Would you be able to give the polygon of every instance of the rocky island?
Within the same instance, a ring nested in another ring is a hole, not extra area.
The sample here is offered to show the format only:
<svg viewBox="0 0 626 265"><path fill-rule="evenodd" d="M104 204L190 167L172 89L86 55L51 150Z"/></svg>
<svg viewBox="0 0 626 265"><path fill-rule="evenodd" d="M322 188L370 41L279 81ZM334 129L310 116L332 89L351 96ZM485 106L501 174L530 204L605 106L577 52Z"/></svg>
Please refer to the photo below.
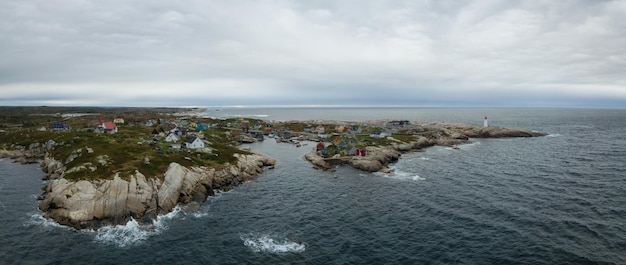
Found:
<svg viewBox="0 0 626 265"><path fill-rule="evenodd" d="M178 204L200 204L217 191L227 191L262 172L263 168L274 165L275 160L255 153L238 149L227 127L228 121L195 120L190 123L189 118L180 115L181 109L80 109L80 114L68 114L71 110L67 108L3 108L1 120L0 143L0 158L8 157L22 163L41 163L45 180L39 206L46 218L50 218L58 223L80 229L97 229L103 226L125 224L132 218L142 224L150 225L158 215L169 213ZM215 122L211 129L208 122Z"/></svg>
<svg viewBox="0 0 626 265"><path fill-rule="evenodd" d="M195 116L186 109L90 108L51 108L47 107L13 108L2 107L0 118L0 157L9 157L20 163L40 163L45 176L39 208L46 216L61 224L81 229L96 229L108 225L124 224L132 219L149 226L158 215L169 213L177 205L199 205L216 192L229 190L259 174L267 167L273 167L275 160L260 154L238 148L239 144L273 138L278 142L291 143L300 148L300 141L315 141L316 147L304 156L317 169L330 170L335 164L345 164L364 171L392 173L387 166L398 160L402 153L436 145L454 146L469 142L471 138L515 137L537 137L545 134L526 130L444 123L429 123L403 120L356 122L330 121L302 121L272 122L254 119L214 119Z"/></svg>
<svg viewBox="0 0 626 265"><path fill-rule="evenodd" d="M387 166L391 163L396 162L403 152L417 151L434 145L449 146L457 148L457 145L471 143L470 138L498 138L521 137L534 137L543 136L547 134L533 131L507 128L446 123L429 123L414 121L377 121L366 123L368 127L375 128L371 134L356 133L344 134L335 134L331 137L329 145L322 143L313 151L306 154L305 158L317 168L325 170L331 169L332 165L345 164L364 171L374 172L393 173Z"/></svg>

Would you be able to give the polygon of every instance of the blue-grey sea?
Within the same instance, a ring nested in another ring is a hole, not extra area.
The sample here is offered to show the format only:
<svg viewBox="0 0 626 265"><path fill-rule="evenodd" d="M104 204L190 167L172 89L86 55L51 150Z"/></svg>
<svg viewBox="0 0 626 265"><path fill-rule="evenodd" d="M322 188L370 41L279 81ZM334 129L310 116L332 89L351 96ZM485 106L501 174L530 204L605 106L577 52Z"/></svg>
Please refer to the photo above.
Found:
<svg viewBox="0 0 626 265"><path fill-rule="evenodd" d="M276 168L267 170L253 180L209 199L197 212L183 207L157 220L155 229L142 228L132 221L125 226L111 227L96 231L76 231L43 219L36 200L41 191L43 172L35 165L18 165L7 159L0 161L0 264L626 264L626 110L558 109L321 108L261 109L223 108L209 110L203 115L218 117L255 117L269 120L318 119L345 120L400 119L481 124L484 116L488 116L491 125L529 129L549 133L547 137L503 139L473 139L473 144L463 145L457 150L439 146L407 154L394 166L395 175L366 173L343 166L331 172L316 171L301 157L314 145L296 146L268 140L246 146L278 159Z"/></svg>

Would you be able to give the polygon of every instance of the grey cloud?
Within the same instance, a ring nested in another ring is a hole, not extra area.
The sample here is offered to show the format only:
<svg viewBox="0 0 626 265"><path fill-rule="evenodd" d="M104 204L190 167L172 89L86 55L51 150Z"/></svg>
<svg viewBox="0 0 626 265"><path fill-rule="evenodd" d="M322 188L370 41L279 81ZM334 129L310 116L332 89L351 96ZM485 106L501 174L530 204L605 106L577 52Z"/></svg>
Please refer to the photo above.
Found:
<svg viewBox="0 0 626 265"><path fill-rule="evenodd" d="M198 1L180 2L144 1L45 1L41 2L3 1L0 7L0 104L38 104L33 102L61 102L57 97L65 97L67 102L86 102L104 105L136 104L135 98L150 97L152 104L187 105L253 104L310 104L362 102L366 104L487 104L505 101L515 104L548 103L577 105L587 99L595 104L603 99L626 106L625 84L626 50L626 1L262 1Z"/></svg>

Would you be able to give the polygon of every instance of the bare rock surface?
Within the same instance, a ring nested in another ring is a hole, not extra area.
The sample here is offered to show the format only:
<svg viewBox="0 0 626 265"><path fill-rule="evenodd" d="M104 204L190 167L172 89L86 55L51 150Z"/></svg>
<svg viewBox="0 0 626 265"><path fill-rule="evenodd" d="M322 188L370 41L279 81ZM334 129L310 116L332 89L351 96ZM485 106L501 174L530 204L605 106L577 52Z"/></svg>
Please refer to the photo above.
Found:
<svg viewBox="0 0 626 265"><path fill-rule="evenodd" d="M264 167L274 165L276 161L258 154L239 155L237 165L227 165L220 170L204 167L194 167L188 168L176 163L170 163L162 182L159 178L148 178L137 171L129 177L123 178L116 174L111 180L77 181L72 181L62 178L53 179L45 186L39 207L45 213L45 217L54 219L58 223L81 229L87 228L94 229L107 225L125 224L132 218L140 222L149 224L158 214L166 214L179 204L186 204L194 202L203 203L209 195L214 195L214 189L228 190L262 172ZM48 158L42 161L42 167L49 176L58 175L64 168L61 162Z"/></svg>

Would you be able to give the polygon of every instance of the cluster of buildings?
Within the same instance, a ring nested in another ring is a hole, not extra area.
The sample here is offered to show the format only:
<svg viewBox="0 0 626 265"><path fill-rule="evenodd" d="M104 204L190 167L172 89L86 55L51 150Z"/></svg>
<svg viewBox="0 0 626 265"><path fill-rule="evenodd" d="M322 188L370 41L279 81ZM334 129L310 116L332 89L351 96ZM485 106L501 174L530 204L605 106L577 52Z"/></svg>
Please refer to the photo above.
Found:
<svg viewBox="0 0 626 265"><path fill-rule="evenodd" d="M169 148L176 150L183 148L192 149L198 149L206 147L204 140L203 142L204 134L201 130L186 131L177 127L167 132L163 130L159 131L155 129L152 133L159 136L167 143L169 143Z"/></svg>
<svg viewBox="0 0 626 265"><path fill-rule="evenodd" d="M205 148L204 135L203 131L209 127L209 125L198 122L192 122L182 119L160 119L155 122L154 120L147 120L143 125L147 127L159 126L152 131L153 136L151 144L155 144L159 142L163 141L169 144L169 148L175 150L179 150L183 148L194 149L198 149ZM125 123L124 118L116 118L111 121L103 121L101 118L92 129L94 133L104 133L113 134L118 133L118 125L121 125ZM159 147L156 149L162 149L163 148Z"/></svg>
<svg viewBox="0 0 626 265"><path fill-rule="evenodd" d="M365 148L359 148L365 145L359 141L357 135L368 135L372 138L377 139L385 138L403 129L415 129L408 120L393 120L377 126L341 125L337 125L329 130L320 124L317 127L307 126L304 131L318 133L318 143L315 150L326 156L340 155L347 156L364 156L368 153Z"/></svg>

